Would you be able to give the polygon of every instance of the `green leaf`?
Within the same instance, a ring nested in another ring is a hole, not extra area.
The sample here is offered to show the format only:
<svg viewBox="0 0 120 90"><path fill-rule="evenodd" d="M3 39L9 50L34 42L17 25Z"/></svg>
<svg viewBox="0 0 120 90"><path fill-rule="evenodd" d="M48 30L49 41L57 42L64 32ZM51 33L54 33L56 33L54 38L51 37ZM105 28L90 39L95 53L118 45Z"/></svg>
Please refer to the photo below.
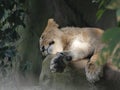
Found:
<svg viewBox="0 0 120 90"><path fill-rule="evenodd" d="M105 9L101 9L97 11L96 15L97 17L97 21L100 20L100 19L105 11Z"/></svg>
<svg viewBox="0 0 120 90"><path fill-rule="evenodd" d="M120 33L120 28L116 27L117 28L112 28L107 30L103 35L102 40L107 43L113 42L117 42L116 43L120 41L119 37Z"/></svg>
<svg viewBox="0 0 120 90"><path fill-rule="evenodd" d="M102 64L106 63L106 61L111 60L115 66L118 66L116 67L120 68L120 41L119 37L120 33L120 28L118 27L109 29L106 31L105 32L103 35L102 39L105 44L106 42L106 45L102 50L100 54L100 62L102 62Z"/></svg>
<svg viewBox="0 0 120 90"><path fill-rule="evenodd" d="M105 1L106 0L102 0L99 5L99 9L100 8L104 5Z"/></svg>

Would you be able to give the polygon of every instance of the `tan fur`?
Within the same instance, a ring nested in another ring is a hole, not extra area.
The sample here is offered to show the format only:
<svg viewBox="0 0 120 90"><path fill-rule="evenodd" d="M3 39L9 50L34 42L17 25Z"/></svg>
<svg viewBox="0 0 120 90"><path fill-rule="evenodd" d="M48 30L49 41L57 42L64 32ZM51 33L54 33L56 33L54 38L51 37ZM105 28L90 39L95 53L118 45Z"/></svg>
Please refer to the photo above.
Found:
<svg viewBox="0 0 120 90"><path fill-rule="evenodd" d="M99 54L99 50L96 50L100 47L101 43L101 37L103 33L103 30L96 28L87 28L71 27L67 27L59 29L58 26L59 26L53 19L49 19L48 22L48 24L41 36L40 39L40 46L41 52L43 48L43 47L45 48L44 52L42 52L45 55L51 54L55 54L59 52L62 52L66 54L67 55L71 55L72 57L71 65L72 65L77 68L82 68L84 67L86 71L86 75L89 81L92 82L99 80L99 74L100 74L102 69L95 66L94 64L98 58L97 57L98 52ZM90 61L88 64L85 60L85 62L81 62L84 64L80 64L81 60L85 59L90 54L92 54L93 52L92 58L91 56ZM51 41L54 41L54 44L50 45L49 45Z"/></svg>

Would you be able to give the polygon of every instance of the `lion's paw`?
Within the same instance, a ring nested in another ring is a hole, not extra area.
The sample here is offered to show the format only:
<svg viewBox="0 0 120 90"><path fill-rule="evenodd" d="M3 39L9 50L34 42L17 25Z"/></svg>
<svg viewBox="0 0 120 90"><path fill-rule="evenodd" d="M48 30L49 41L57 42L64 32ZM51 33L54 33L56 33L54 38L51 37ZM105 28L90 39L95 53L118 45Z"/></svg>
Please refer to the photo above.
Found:
<svg viewBox="0 0 120 90"><path fill-rule="evenodd" d="M63 72L66 66L69 61L70 57L69 57L65 55L63 54L65 53L57 53L55 57L51 60L50 67L50 71L53 72Z"/></svg>
<svg viewBox="0 0 120 90"><path fill-rule="evenodd" d="M103 71L102 66L99 66L93 63L89 62L88 62L85 68L86 76L88 81L92 83L96 83L94 82L99 81L103 74Z"/></svg>

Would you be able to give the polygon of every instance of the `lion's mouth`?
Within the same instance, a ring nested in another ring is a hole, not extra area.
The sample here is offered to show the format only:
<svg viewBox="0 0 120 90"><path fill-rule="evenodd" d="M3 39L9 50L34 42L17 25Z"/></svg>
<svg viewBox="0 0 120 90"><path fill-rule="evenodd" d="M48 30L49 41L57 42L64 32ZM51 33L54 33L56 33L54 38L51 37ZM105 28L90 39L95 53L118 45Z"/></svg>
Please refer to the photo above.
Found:
<svg viewBox="0 0 120 90"><path fill-rule="evenodd" d="M46 56L52 53L51 52L50 46L42 48L42 55L45 56Z"/></svg>

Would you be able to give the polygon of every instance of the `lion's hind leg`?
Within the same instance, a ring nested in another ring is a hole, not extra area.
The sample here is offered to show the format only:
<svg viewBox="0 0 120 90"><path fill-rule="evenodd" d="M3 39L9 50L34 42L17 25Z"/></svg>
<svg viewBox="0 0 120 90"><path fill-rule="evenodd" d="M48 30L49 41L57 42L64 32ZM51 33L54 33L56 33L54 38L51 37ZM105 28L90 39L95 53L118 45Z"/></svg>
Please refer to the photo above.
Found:
<svg viewBox="0 0 120 90"><path fill-rule="evenodd" d="M96 83L94 82L99 81L103 74L103 66L97 65L96 62L98 59L98 54L94 54L91 58L89 62L86 64L85 69L87 80L92 83Z"/></svg>

